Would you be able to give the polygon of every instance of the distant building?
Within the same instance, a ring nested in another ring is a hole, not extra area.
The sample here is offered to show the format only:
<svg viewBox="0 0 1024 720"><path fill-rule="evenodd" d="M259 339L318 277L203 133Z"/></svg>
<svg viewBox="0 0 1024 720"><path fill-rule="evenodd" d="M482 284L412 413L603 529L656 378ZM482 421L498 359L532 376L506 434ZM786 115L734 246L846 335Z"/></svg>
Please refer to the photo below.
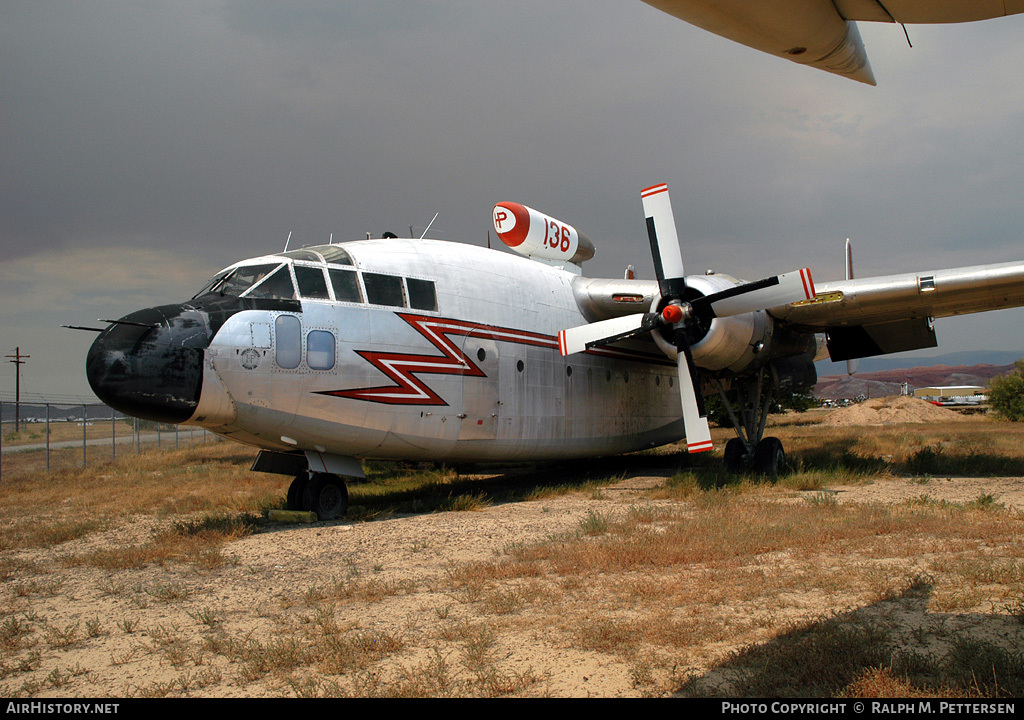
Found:
<svg viewBox="0 0 1024 720"><path fill-rule="evenodd" d="M914 391L914 396L940 405L973 405L987 402L986 388L978 386L943 386L920 388Z"/></svg>

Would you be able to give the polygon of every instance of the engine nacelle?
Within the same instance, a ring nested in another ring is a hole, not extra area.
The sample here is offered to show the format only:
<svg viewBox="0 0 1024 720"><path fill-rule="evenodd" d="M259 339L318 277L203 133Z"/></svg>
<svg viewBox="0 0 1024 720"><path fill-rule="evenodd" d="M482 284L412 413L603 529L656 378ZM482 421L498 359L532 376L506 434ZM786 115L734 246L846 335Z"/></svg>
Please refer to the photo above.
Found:
<svg viewBox="0 0 1024 720"><path fill-rule="evenodd" d="M694 362L698 367L715 372L725 370L733 372L741 372L756 364L762 364L770 355L775 322L765 310L735 316L713 319L706 333L690 346ZM687 300L727 290L740 284L735 279L720 275L686 277ZM669 357L675 358L677 354L675 346L663 338L656 330L652 335L656 343ZM651 307L652 312L660 312L663 302L661 296L656 296Z"/></svg>
<svg viewBox="0 0 1024 720"><path fill-rule="evenodd" d="M495 230L503 243L517 252L528 257L579 264L592 258L595 253L592 243L572 226L518 203L502 202L494 206L493 219Z"/></svg>

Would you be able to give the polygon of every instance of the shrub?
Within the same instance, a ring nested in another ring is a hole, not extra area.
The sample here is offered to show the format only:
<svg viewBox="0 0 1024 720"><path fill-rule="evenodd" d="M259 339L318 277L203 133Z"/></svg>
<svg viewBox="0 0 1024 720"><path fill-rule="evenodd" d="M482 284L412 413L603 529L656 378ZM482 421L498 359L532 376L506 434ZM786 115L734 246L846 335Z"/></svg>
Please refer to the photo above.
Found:
<svg viewBox="0 0 1024 720"><path fill-rule="evenodd" d="M991 408L1002 417L1015 422L1024 421L1024 360L1017 360L1015 364L1017 369L1008 375L993 378L990 382L988 394Z"/></svg>

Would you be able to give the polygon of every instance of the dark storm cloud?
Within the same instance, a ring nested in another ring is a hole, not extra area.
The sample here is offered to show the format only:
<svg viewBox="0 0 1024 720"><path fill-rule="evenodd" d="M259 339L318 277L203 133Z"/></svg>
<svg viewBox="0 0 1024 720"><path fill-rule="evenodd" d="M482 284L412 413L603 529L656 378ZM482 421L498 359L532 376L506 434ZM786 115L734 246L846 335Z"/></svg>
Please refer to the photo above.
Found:
<svg viewBox="0 0 1024 720"><path fill-rule="evenodd" d="M597 243L597 256L585 269L591 275L620 275L627 262L651 276L638 190L659 181L670 182L688 269L698 273L708 267L750 278L810 264L820 280L841 275L843 239L853 236L861 273L879 273L1020 259L1024 196L1024 49L1021 18L935 28L911 27L912 50L897 27L861 25L880 87L872 88L771 58L678 22L638 1L480 2L449 1L229 2L8 2L0 6L0 257L10 273L43 279L47 262L99 256L128 275L140 256L190 272L145 272L153 303L179 299L228 262L280 248L290 230L299 245L423 227L439 212L431 236L484 244L494 201L520 201L572 223ZM88 275L63 274L49 281L62 284L60 321L87 322L142 299L135 284L120 306L112 294L94 295ZM28 314L3 318L7 336L38 321L2 287L0 303Z"/></svg>

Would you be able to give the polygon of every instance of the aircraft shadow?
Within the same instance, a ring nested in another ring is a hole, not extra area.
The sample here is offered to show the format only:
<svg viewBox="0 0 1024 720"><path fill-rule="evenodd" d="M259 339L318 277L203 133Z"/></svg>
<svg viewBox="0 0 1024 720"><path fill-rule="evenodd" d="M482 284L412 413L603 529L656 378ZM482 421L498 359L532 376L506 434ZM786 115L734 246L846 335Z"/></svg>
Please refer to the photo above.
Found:
<svg viewBox="0 0 1024 720"><path fill-rule="evenodd" d="M902 592L862 607L791 628L767 641L737 650L702 674L691 675L674 689L679 697L754 698L828 698L847 694L861 697L931 695L985 697L1021 697L1024 692L1024 656L1018 651L1024 640L1024 624L1015 615L931 613L927 609L935 586L919 578Z"/></svg>
<svg viewBox="0 0 1024 720"><path fill-rule="evenodd" d="M646 473L668 476L689 462L685 451L655 454L641 454L564 462L517 464L504 463L442 465L437 463L421 471L445 476L443 481L427 482L413 489L395 489L377 494L357 497L357 492L351 493L353 506L357 503L373 509L386 509L403 514L427 513L447 509L446 503L453 498L472 497L484 499L491 504L503 504L529 500L542 490L560 487L582 487L591 482ZM382 473L370 471L364 484L373 484L381 477L409 474L414 471L396 464ZM444 475L449 469L458 473L454 478Z"/></svg>

